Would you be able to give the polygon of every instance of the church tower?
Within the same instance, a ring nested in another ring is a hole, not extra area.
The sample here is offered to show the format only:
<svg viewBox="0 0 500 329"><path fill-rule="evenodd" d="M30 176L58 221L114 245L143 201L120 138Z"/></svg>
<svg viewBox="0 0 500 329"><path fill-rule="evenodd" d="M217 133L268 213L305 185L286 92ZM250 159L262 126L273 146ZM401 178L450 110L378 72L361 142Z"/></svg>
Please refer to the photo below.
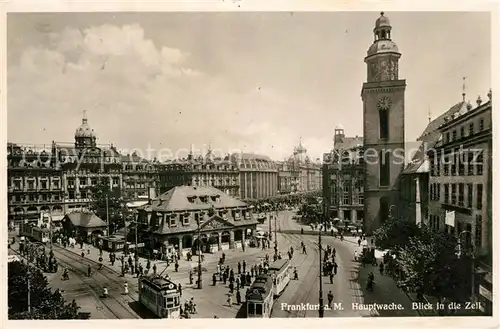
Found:
<svg viewBox="0 0 500 329"><path fill-rule="evenodd" d="M364 155L365 163L364 210L364 231L369 235L380 226L390 216L397 216L400 212L398 199L399 195L399 176L404 167L405 154L404 147L404 101L406 81L398 78L398 62L401 55L396 44L391 40L392 28L389 20L382 12L380 17L376 21L374 31L374 41L368 50L365 59L367 67L367 82L363 83L362 93L363 107Z"/></svg>

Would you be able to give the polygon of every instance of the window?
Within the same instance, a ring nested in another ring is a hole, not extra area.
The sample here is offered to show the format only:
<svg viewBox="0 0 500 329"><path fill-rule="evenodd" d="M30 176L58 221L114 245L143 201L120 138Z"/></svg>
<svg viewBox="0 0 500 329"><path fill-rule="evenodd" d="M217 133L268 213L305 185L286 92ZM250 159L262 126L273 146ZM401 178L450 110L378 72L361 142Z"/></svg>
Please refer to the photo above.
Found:
<svg viewBox="0 0 500 329"><path fill-rule="evenodd" d="M452 141L456 141L457 139L457 131L455 130L453 130L452 135Z"/></svg>
<svg viewBox="0 0 500 329"><path fill-rule="evenodd" d="M464 195L465 185L464 183L460 183L459 185L458 183L458 203L459 207L463 207L464 205Z"/></svg>
<svg viewBox="0 0 500 329"><path fill-rule="evenodd" d="M460 176L464 176L465 174L465 161L464 157L465 157L464 153L461 152L458 156L458 175Z"/></svg>
<svg viewBox="0 0 500 329"><path fill-rule="evenodd" d="M440 187L441 189L441 185L439 182L437 185L437 191L436 200L440 200L441 196L441 191Z"/></svg>
<svg viewBox="0 0 500 329"><path fill-rule="evenodd" d="M46 180L42 180L41 183L41 189L47 189L48 185Z"/></svg>
<svg viewBox="0 0 500 329"><path fill-rule="evenodd" d="M431 176L435 176L437 175L436 173L436 169L435 162L434 158L431 158L430 161L430 174Z"/></svg>
<svg viewBox="0 0 500 329"><path fill-rule="evenodd" d="M189 225L189 214L185 214L182 219L183 221L183 225Z"/></svg>
<svg viewBox="0 0 500 329"><path fill-rule="evenodd" d="M479 131L483 131L484 129L484 119L481 119L479 125Z"/></svg>
<svg viewBox="0 0 500 329"><path fill-rule="evenodd" d="M257 315L262 315L263 311L262 304L259 303L254 305L256 306L255 313Z"/></svg>
<svg viewBox="0 0 500 329"><path fill-rule="evenodd" d="M479 214L477 214L475 220L475 234L474 243L476 247L480 247L482 243L482 216Z"/></svg>
<svg viewBox="0 0 500 329"><path fill-rule="evenodd" d="M449 203L449 184L445 184L444 187L444 203L447 204Z"/></svg>
<svg viewBox="0 0 500 329"><path fill-rule="evenodd" d="M455 153L451 155L451 175L454 176L457 174L457 165L459 161L459 157L457 153Z"/></svg>
<svg viewBox="0 0 500 329"><path fill-rule="evenodd" d="M460 137L462 140L465 136L465 128L463 125L460 129Z"/></svg>
<svg viewBox="0 0 500 329"><path fill-rule="evenodd" d="M448 161L449 157L447 155L445 158L444 156L443 167L443 174L446 176L450 175L449 174L449 159Z"/></svg>
<svg viewBox="0 0 500 329"><path fill-rule="evenodd" d="M440 176L441 168L441 160L440 162L441 157L439 156L437 156L435 160L436 160L436 169L435 167L436 173L435 171L435 176Z"/></svg>
<svg viewBox="0 0 500 329"><path fill-rule="evenodd" d="M360 205L364 204L364 196L365 195L361 194L358 196L358 200L360 201L358 201Z"/></svg>
<svg viewBox="0 0 500 329"><path fill-rule="evenodd" d="M480 210L482 209L482 205L483 189L483 185L481 184L477 184L477 200L476 208Z"/></svg>
<svg viewBox="0 0 500 329"><path fill-rule="evenodd" d="M468 208L472 208L473 198L473 184L467 184L467 206Z"/></svg>
<svg viewBox="0 0 500 329"><path fill-rule="evenodd" d="M472 152L468 152L467 155L467 175L471 175L470 176L474 175L474 164L473 166L474 160L474 153Z"/></svg>
<svg viewBox="0 0 500 329"><path fill-rule="evenodd" d="M34 190L35 188L34 182L30 180L29 182L28 180L28 190Z"/></svg>
<svg viewBox="0 0 500 329"><path fill-rule="evenodd" d="M382 186L389 186L390 182L390 155L388 151L381 151L379 156L380 180L379 185Z"/></svg>
<svg viewBox="0 0 500 329"><path fill-rule="evenodd" d="M119 183L119 179L118 178L114 178L112 179L113 185L118 185Z"/></svg>
<svg viewBox="0 0 500 329"><path fill-rule="evenodd" d="M251 302L249 302L248 305L248 313L251 314L255 314L255 303Z"/></svg>
<svg viewBox="0 0 500 329"><path fill-rule="evenodd" d="M455 205L457 202L457 184L450 184L452 185L451 198L451 204Z"/></svg>
<svg viewBox="0 0 500 329"><path fill-rule="evenodd" d="M484 152L480 151L475 160L476 162L476 175L483 175L483 153Z"/></svg>
<svg viewBox="0 0 500 329"><path fill-rule="evenodd" d="M177 226L176 219L174 218L170 218L170 226L172 227Z"/></svg>
<svg viewBox="0 0 500 329"><path fill-rule="evenodd" d="M474 133L474 123L470 123L469 126L469 136L473 135Z"/></svg>
<svg viewBox="0 0 500 329"><path fill-rule="evenodd" d="M448 131L445 136L445 143L449 143L450 141L450 134Z"/></svg>
<svg viewBox="0 0 500 329"><path fill-rule="evenodd" d="M349 194L344 193L343 200L343 204L345 205L349 205L350 203L350 201Z"/></svg>
<svg viewBox="0 0 500 329"><path fill-rule="evenodd" d="M389 122L388 111L386 110L379 110L379 117L380 123L379 121L380 127L380 139L388 139L389 131Z"/></svg>

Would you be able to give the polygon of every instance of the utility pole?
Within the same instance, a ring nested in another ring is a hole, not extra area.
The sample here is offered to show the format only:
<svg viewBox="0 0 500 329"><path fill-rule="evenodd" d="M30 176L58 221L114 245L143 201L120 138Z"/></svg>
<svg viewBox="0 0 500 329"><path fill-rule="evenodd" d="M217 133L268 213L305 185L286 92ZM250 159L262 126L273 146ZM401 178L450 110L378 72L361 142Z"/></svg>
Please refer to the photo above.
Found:
<svg viewBox="0 0 500 329"><path fill-rule="evenodd" d="M106 197L106 210L107 226L107 236L111 235L110 234L110 228L109 211L109 195L107 192Z"/></svg>
<svg viewBox="0 0 500 329"><path fill-rule="evenodd" d="M50 212L49 213L49 231L50 247L51 252L53 249L53 236L52 225L53 221L52 220L52 216Z"/></svg>
<svg viewBox="0 0 500 329"><path fill-rule="evenodd" d="M321 237L322 233L320 228L318 236L319 254L319 311L318 309L319 314L319 318L323 318L324 316L324 311L323 290L323 285L322 264L322 241ZM322 218L326 215L326 211L325 202L323 201L324 214L320 217L320 224L322 224Z"/></svg>
<svg viewBox="0 0 500 329"><path fill-rule="evenodd" d="M27 266L28 266L27 273L27 288L28 294L27 298L28 308L28 313L31 313L31 287L30 278L31 274L30 269L30 259L29 261L30 256L28 253Z"/></svg>
<svg viewBox="0 0 500 329"><path fill-rule="evenodd" d="M274 240L276 254L278 253L278 249L277 232L277 222L278 216L278 212L276 209L275 215L274 228L275 232L274 236L275 242Z"/></svg>
<svg viewBox="0 0 500 329"><path fill-rule="evenodd" d="M197 222L198 228L198 289L202 289L202 275L201 256L201 232L200 221L198 218Z"/></svg>

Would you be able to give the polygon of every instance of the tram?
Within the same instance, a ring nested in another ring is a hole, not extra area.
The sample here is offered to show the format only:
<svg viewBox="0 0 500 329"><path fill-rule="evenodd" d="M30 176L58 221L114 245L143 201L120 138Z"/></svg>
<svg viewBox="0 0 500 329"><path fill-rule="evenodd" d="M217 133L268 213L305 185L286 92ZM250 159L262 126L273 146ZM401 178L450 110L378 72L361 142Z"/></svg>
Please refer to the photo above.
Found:
<svg viewBox="0 0 500 329"><path fill-rule="evenodd" d="M49 230L46 228L41 228L37 226L33 223L21 223L20 226L19 231L19 235L27 237L28 239L44 243L48 243L50 241L49 234Z"/></svg>
<svg viewBox="0 0 500 329"><path fill-rule="evenodd" d="M272 278L268 275L260 275L262 276L257 276L251 287L247 290L246 297L247 318L269 318L271 314L274 301L273 290L273 283Z"/></svg>
<svg viewBox="0 0 500 329"><path fill-rule="evenodd" d="M168 279L157 275L158 276L143 276L139 278L139 302L160 318L179 319L180 317L180 294L178 290L178 286Z"/></svg>
<svg viewBox="0 0 500 329"><path fill-rule="evenodd" d="M272 276L273 282L273 292L274 296L280 296L290 281L290 270L291 268L289 259L281 259L271 264L268 271L268 275Z"/></svg>

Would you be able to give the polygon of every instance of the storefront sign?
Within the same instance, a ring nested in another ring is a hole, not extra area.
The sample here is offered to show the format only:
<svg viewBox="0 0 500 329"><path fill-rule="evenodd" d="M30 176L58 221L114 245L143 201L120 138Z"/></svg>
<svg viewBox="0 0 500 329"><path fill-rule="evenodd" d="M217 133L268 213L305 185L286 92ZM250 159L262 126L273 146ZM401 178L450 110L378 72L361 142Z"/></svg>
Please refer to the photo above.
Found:
<svg viewBox="0 0 500 329"><path fill-rule="evenodd" d="M486 298L490 301L492 301L492 293L487 289L484 286L480 285L479 290L480 295Z"/></svg>

